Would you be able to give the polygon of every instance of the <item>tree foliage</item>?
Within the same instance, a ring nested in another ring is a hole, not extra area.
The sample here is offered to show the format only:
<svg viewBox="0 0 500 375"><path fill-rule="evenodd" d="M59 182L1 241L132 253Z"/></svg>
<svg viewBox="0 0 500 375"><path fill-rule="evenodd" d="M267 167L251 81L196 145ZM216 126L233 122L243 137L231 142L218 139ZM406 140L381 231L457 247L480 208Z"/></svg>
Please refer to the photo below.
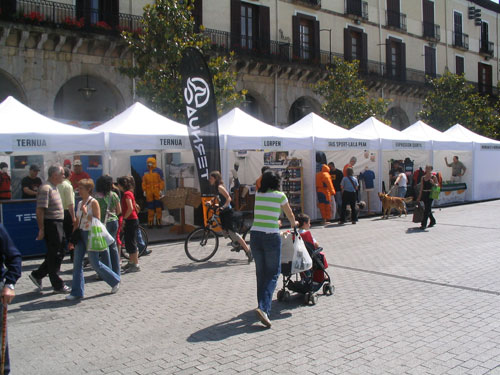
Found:
<svg viewBox="0 0 500 375"><path fill-rule="evenodd" d="M182 80L179 70L183 50L187 47L194 47L200 49L207 57L211 45L210 41L200 33L196 33L192 13L193 6L191 1L165 0L155 0L155 3L145 5L141 33L122 32L122 36L127 43L134 56L134 63L130 66L123 66L120 71L131 78L136 78L136 87L138 96L145 98L155 110L171 118L181 121L185 120L185 110L182 97ZM231 71L232 55L220 56L211 56L207 63L212 74L217 104L219 113L238 106L244 98L244 93L237 92L235 88L236 80L236 74Z"/></svg>
<svg viewBox="0 0 500 375"><path fill-rule="evenodd" d="M372 116L376 117L380 120L385 122L384 117L388 105L387 101L381 98L377 99L369 98L367 89L362 81L359 77L359 61L350 62L339 58L334 58L332 66L328 68L328 75L326 79L317 83L313 88L314 92L324 97L325 101L322 106L321 111L322 116L330 121L346 128L350 128L362 122Z"/></svg>
<svg viewBox="0 0 500 375"><path fill-rule="evenodd" d="M430 80L431 89L425 99L422 111L418 112L418 117L423 121L436 128L443 131L458 123L473 131L488 137L495 138L499 138L500 120L498 113L500 108L498 100L495 105L491 105L492 99L485 95L479 94L474 86L466 82L464 75L457 75L446 71L443 76Z"/></svg>

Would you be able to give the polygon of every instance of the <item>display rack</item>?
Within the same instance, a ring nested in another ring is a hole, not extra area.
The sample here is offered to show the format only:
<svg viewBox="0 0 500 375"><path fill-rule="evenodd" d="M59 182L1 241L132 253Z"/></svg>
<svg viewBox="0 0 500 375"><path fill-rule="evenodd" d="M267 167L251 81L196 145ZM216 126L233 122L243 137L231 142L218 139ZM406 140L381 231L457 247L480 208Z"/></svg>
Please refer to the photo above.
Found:
<svg viewBox="0 0 500 375"><path fill-rule="evenodd" d="M301 159L291 159L286 161L283 165L271 165L270 167L281 174L281 191L285 193L294 214L295 215L304 212L303 183L303 168Z"/></svg>

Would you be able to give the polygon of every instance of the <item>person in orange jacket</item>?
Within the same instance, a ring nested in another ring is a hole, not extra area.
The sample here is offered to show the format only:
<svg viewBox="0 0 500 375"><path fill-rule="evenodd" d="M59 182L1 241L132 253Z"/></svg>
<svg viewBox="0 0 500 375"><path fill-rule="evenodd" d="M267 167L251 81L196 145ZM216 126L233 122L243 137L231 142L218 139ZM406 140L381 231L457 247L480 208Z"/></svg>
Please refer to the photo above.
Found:
<svg viewBox="0 0 500 375"><path fill-rule="evenodd" d="M327 221L331 219L331 197L335 195L335 190L329 173L331 169L325 164L323 164L320 172L316 173L316 187L318 203L322 218L322 225L326 224L326 220Z"/></svg>
<svg viewBox="0 0 500 375"><path fill-rule="evenodd" d="M148 172L145 172L142 181L142 188L146 196L146 203L148 211L148 226L151 227L155 224L155 213L156 215L156 224L159 228L161 226L162 212L162 204L160 200L161 191L164 189L164 182L159 173L155 172L156 166L156 159L153 157L148 157L147 162Z"/></svg>

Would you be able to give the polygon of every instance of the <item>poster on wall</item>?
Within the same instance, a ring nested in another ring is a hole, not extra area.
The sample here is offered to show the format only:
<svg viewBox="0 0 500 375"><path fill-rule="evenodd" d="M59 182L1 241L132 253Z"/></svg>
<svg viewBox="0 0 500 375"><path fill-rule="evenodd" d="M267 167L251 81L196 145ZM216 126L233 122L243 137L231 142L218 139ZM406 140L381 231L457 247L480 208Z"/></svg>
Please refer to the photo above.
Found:
<svg viewBox="0 0 500 375"><path fill-rule="evenodd" d="M273 152L268 152L264 153L264 165L284 165L288 157L288 151L275 151Z"/></svg>
<svg viewBox="0 0 500 375"><path fill-rule="evenodd" d="M45 176L44 169L44 159L42 155L18 155L10 157L11 173L11 181L12 199L21 199L22 197L21 180L29 174L30 165L36 164L40 167L40 171L37 176L43 181Z"/></svg>
<svg viewBox="0 0 500 375"><path fill-rule="evenodd" d="M82 155L78 157L82 163L82 170L89 174L93 181L95 182L98 178L102 176L103 169L102 164L102 159L101 155Z"/></svg>

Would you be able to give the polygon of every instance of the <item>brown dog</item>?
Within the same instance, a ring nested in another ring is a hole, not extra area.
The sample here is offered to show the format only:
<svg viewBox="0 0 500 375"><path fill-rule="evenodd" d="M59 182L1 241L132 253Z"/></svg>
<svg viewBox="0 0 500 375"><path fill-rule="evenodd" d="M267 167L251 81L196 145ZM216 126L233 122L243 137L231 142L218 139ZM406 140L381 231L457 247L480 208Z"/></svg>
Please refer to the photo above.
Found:
<svg viewBox="0 0 500 375"><path fill-rule="evenodd" d="M410 203L413 199L412 197L404 198L390 196L387 194L378 192L378 195L382 203L382 210L383 214L382 218L388 218L390 213L393 208L399 211L399 217L404 211L406 217L407 213L405 202Z"/></svg>

